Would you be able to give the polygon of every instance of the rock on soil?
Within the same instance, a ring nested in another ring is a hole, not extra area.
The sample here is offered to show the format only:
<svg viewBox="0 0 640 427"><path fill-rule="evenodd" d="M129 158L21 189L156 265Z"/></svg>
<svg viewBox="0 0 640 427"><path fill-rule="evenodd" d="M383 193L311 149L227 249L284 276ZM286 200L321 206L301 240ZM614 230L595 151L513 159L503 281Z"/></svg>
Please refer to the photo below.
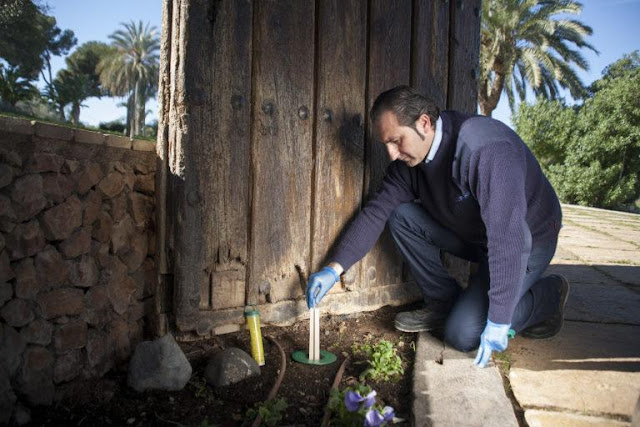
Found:
<svg viewBox="0 0 640 427"><path fill-rule="evenodd" d="M261 372L260 368L255 360L243 350L236 348L228 348L213 355L207 365L204 376L209 384L215 387L221 387L236 383L253 376L259 376Z"/></svg>
<svg viewBox="0 0 640 427"><path fill-rule="evenodd" d="M146 341L138 344L130 361L128 375L128 385L137 391L141 392L152 389L174 391L183 389L191 377L192 371L191 365L171 334L167 334L163 337L153 341Z"/></svg>

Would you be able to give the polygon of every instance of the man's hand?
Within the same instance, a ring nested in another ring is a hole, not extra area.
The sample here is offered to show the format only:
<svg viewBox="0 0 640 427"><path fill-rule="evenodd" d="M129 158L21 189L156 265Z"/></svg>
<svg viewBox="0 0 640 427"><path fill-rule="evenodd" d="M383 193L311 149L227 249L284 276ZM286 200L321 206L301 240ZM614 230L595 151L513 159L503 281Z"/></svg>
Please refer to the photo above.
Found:
<svg viewBox="0 0 640 427"><path fill-rule="evenodd" d="M482 368L485 368L490 359L493 350L500 352L506 349L508 344L508 336L510 328L510 324L497 324L487 320L486 326L480 338L480 345L475 359L474 364Z"/></svg>
<svg viewBox="0 0 640 427"><path fill-rule="evenodd" d="M310 276L306 292L306 296L308 308L314 308L322 299L335 283L339 282L339 274L333 267L324 267L323 269L315 273Z"/></svg>

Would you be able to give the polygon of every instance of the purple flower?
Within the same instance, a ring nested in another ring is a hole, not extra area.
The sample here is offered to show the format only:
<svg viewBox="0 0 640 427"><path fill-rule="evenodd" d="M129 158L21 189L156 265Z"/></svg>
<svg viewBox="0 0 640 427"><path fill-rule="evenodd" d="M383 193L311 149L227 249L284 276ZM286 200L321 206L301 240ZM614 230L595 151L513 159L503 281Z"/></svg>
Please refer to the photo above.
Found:
<svg viewBox="0 0 640 427"><path fill-rule="evenodd" d="M369 410L365 417L364 423L364 427L378 427L389 421L392 421L395 415L394 411L392 407L387 406L383 408L382 414L377 410Z"/></svg>
<svg viewBox="0 0 640 427"><path fill-rule="evenodd" d="M347 410L351 412L356 411L360 409L360 403L364 401L365 403L365 408L371 407L375 402L376 391L372 391L363 398L359 392L350 390L345 393L344 402Z"/></svg>

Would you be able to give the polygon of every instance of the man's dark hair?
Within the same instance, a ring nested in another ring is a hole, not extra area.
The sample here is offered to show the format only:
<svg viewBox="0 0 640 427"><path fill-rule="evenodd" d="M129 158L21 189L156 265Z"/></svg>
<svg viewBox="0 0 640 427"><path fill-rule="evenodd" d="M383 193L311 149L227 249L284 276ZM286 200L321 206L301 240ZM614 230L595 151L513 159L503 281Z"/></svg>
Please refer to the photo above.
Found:
<svg viewBox="0 0 640 427"><path fill-rule="evenodd" d="M415 121L423 114L427 114L430 119L432 128L435 128L435 124L440 115L440 108L430 99L409 86L404 85L392 88L380 94L376 99L370 111L370 117L373 123L385 112L389 111L395 114L400 125L412 127L416 132Z"/></svg>

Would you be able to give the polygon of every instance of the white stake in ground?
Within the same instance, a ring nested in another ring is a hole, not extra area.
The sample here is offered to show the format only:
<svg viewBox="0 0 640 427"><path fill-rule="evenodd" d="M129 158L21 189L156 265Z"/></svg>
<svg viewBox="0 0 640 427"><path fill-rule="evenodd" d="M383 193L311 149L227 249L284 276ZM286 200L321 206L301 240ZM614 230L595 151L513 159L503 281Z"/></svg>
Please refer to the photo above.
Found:
<svg viewBox="0 0 640 427"><path fill-rule="evenodd" d="M311 361L319 361L321 357L320 350L320 334L319 321L320 317L319 312L317 308L310 308L310 325L309 329L310 333L309 338L309 350L308 359Z"/></svg>
<svg viewBox="0 0 640 427"><path fill-rule="evenodd" d="M310 365L327 365L337 361L337 356L325 350L320 350L320 316L319 309L315 308L311 308L309 311L310 320L309 331L309 345L308 354L303 350L297 350L291 355L294 361Z"/></svg>

